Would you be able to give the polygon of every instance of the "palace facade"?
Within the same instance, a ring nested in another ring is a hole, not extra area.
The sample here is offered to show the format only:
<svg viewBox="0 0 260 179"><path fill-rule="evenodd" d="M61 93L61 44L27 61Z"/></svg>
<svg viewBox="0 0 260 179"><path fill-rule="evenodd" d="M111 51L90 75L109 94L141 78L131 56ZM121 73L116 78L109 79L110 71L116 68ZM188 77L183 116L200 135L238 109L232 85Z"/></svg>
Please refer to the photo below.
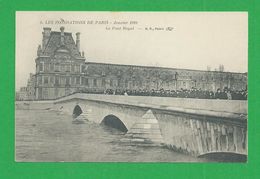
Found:
<svg viewBox="0 0 260 179"><path fill-rule="evenodd" d="M86 91L91 92L103 92L107 89L134 90L134 89L151 90L151 89L158 90L162 89L171 90L189 89L194 88L212 91L216 91L218 88L223 89L224 87L229 88L232 90L245 90L247 87L247 73L238 73L214 71L206 71L182 69L155 67L145 66L125 65L87 62L84 53L80 51L80 32L76 33L76 42L73 38L72 33L64 32L64 27L61 27L59 32L50 30L52 28L43 28L42 37L42 43L38 48L36 61L36 72L33 76L34 82L30 82L30 94L31 92L30 99L42 100L47 99L55 99L76 92L82 92Z"/></svg>

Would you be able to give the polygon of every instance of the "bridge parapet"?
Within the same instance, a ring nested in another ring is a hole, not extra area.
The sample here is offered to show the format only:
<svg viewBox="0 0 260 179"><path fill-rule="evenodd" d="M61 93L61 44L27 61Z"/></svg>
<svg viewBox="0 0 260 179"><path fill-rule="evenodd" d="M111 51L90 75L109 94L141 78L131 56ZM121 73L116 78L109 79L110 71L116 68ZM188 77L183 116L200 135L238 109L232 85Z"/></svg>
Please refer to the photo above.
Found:
<svg viewBox="0 0 260 179"><path fill-rule="evenodd" d="M165 107L173 107L186 109L200 110L222 112L247 115L247 101L243 100L227 100L209 99L205 99L183 98L162 97L142 96L131 96L111 95L107 95L87 94L77 93L72 95L56 100L55 103L64 102L68 101L72 99L81 99L108 102L118 103L119 104L138 105L142 106L143 105L157 106L162 108Z"/></svg>

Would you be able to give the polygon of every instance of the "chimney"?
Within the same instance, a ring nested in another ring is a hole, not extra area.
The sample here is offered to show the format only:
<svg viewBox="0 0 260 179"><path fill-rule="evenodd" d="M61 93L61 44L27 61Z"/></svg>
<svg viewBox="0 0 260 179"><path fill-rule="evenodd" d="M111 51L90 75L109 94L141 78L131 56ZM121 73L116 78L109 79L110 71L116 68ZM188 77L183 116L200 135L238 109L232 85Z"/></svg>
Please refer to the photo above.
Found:
<svg viewBox="0 0 260 179"><path fill-rule="evenodd" d="M62 26L61 28L60 26L61 34L61 45L64 46L65 45L64 38L64 29L66 29Z"/></svg>
<svg viewBox="0 0 260 179"><path fill-rule="evenodd" d="M78 31L76 34L76 46L78 50L79 52L80 50L80 33Z"/></svg>
<svg viewBox="0 0 260 179"><path fill-rule="evenodd" d="M44 27L43 29L42 36L43 34L42 43L42 50L45 50L47 43L50 37L51 30L52 29L48 27Z"/></svg>
<svg viewBox="0 0 260 179"><path fill-rule="evenodd" d="M40 56L42 53L41 45L39 45L38 48L37 52L37 56Z"/></svg>

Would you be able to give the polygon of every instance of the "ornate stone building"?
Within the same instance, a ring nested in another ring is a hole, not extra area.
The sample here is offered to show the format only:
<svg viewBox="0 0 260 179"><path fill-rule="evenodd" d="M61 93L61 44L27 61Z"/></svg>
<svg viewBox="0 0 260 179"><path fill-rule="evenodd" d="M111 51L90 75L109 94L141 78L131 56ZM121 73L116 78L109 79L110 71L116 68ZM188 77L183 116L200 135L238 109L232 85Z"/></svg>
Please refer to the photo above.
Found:
<svg viewBox="0 0 260 179"><path fill-rule="evenodd" d="M28 100L27 89L27 87L21 87L19 91L19 92L16 93L16 100Z"/></svg>
<svg viewBox="0 0 260 179"><path fill-rule="evenodd" d="M171 90L190 89L193 87L204 90L216 91L218 88L222 89L225 87L229 88L233 90L241 90L246 89L247 85L247 75L242 73L219 72L215 71L205 71L195 70L181 69L167 68L157 67L139 66L127 65L107 64L87 62L86 63L87 70L85 72L86 76L84 77L90 80L89 87L93 88L94 86L98 89L102 88L103 89L109 88L116 89L145 89L149 90L154 89L154 90L167 89ZM93 84L93 80L97 80L97 85Z"/></svg>
<svg viewBox="0 0 260 179"><path fill-rule="evenodd" d="M35 75L31 73L30 72L30 76L27 82L27 99L30 100L34 100L35 98L35 89L36 85L35 87L36 83L35 85L36 80L35 79Z"/></svg>
<svg viewBox="0 0 260 179"><path fill-rule="evenodd" d="M119 89L123 90L130 89L130 90L135 89L157 90L161 89L170 90L191 89L193 87L204 90L216 91L218 88L222 89L225 87L235 90L243 90L247 88L247 74L226 72L193 70L168 68L141 66L127 65L111 64L87 62L83 52L80 51L80 33L76 33L76 43L73 38L72 33L64 32L64 27L60 27L60 32L53 31L49 28L44 28L43 31L42 44L38 48L36 61L35 88L35 99L39 100L46 99L53 99L71 94L71 93L83 91L96 92L102 92L107 89Z"/></svg>
<svg viewBox="0 0 260 179"><path fill-rule="evenodd" d="M29 78L27 82L27 86L25 87L21 87L19 91L19 92L16 93L16 100L35 100L35 80L36 82L35 77L35 75L31 73L30 74Z"/></svg>
<svg viewBox="0 0 260 179"><path fill-rule="evenodd" d="M42 45L38 47L36 62L36 99L54 99L58 97L64 96L78 90L81 86L81 76L84 76L85 60L84 53L80 53L80 33L76 33L76 44L73 38L71 33L64 32L64 27L60 27L60 32L51 31L51 28L44 28L43 34Z"/></svg>

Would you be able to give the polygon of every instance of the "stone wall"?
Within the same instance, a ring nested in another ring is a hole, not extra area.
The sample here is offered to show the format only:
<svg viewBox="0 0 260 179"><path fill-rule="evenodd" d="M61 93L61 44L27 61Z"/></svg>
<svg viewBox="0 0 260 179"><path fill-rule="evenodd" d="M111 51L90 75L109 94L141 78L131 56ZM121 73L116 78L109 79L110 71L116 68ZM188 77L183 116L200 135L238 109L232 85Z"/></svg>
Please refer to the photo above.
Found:
<svg viewBox="0 0 260 179"><path fill-rule="evenodd" d="M178 151L191 154L195 156L203 155L208 153L223 152L228 152L242 154L247 155L247 121L235 122L231 120L225 120L221 118L206 116L188 115L184 113L180 114L174 113L166 114L158 110L154 112L159 124L161 130L165 145Z"/></svg>

